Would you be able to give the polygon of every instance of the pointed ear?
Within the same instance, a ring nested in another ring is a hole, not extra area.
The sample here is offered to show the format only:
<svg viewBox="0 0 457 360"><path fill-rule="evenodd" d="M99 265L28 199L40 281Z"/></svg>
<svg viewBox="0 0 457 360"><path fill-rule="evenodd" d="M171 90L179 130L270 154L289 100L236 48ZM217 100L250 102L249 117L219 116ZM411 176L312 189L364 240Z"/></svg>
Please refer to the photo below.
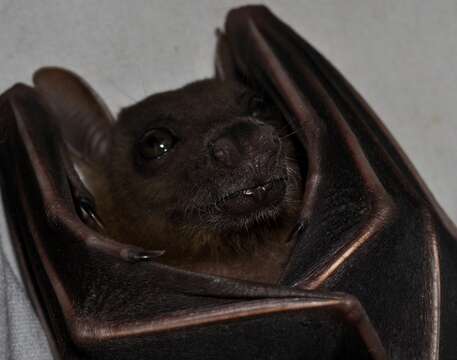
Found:
<svg viewBox="0 0 457 360"><path fill-rule="evenodd" d="M74 153L83 160L90 163L101 164L109 145L109 133L114 121L113 116L103 101L87 83L79 76L65 69L54 67L45 67L36 71L33 77L33 81L37 90L43 97L54 114L66 142Z"/></svg>
<svg viewBox="0 0 457 360"><path fill-rule="evenodd" d="M266 96L265 90L260 83L255 81L243 68L239 67L244 65L237 62L233 50L226 33L217 28L216 32L217 40L215 56L215 73L214 78L223 81L234 81L239 83L264 96Z"/></svg>
<svg viewBox="0 0 457 360"><path fill-rule="evenodd" d="M229 45L226 34L219 29L216 31L217 41L215 59L215 78L223 81L230 80L240 81L237 71L234 58Z"/></svg>

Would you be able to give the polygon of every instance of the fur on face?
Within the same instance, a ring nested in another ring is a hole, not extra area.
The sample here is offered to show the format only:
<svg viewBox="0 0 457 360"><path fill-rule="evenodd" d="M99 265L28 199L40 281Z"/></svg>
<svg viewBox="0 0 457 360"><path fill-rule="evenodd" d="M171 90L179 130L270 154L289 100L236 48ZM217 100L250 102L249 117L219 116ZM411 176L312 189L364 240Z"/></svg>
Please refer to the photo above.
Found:
<svg viewBox="0 0 457 360"><path fill-rule="evenodd" d="M97 208L110 236L118 240L153 250L166 250L160 261L194 270L209 262L223 264L213 271L204 267L201 271L224 274L227 263L235 261L238 268L255 256L270 258L265 267L281 267L285 261L291 245L287 243L298 217L303 193L302 184L303 169L298 165L304 161L294 142L294 137L279 111L257 93L239 83L204 80L187 85L180 89L151 96L121 112L118 120L111 130L109 148L103 165L92 184L97 197Z"/></svg>

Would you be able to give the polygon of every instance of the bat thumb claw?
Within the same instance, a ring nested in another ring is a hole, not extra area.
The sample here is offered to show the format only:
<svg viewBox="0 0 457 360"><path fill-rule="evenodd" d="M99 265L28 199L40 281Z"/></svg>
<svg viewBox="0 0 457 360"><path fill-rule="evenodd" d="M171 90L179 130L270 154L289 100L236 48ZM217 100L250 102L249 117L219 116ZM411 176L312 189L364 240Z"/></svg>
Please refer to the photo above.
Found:
<svg viewBox="0 0 457 360"><path fill-rule="evenodd" d="M127 255L126 257L128 261L137 262L149 261L155 258L162 256L165 252L164 250L151 250L151 251L140 249L130 249L127 251Z"/></svg>
<svg viewBox="0 0 457 360"><path fill-rule="evenodd" d="M104 233L104 226L102 222L96 214L95 209L95 204L89 199L85 197L78 198L79 205L77 209L79 215L82 220L88 225L94 228L101 233Z"/></svg>
<svg viewBox="0 0 457 360"><path fill-rule="evenodd" d="M291 235L287 241L290 242L303 234L303 233L306 229L308 224L307 223L305 219L302 219L302 220L298 222L293 231Z"/></svg>

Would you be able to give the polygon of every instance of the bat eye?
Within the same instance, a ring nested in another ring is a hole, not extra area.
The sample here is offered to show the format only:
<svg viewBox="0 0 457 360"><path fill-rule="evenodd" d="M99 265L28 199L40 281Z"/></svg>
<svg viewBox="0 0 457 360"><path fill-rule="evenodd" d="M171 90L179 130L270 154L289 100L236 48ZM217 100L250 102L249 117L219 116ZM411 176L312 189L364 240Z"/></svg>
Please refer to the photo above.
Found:
<svg viewBox="0 0 457 360"><path fill-rule="evenodd" d="M267 105L264 98L260 96L257 95L252 97L249 101L248 107L249 109L249 115L253 117L258 117L262 115L266 110L267 109Z"/></svg>
<svg viewBox="0 0 457 360"><path fill-rule="evenodd" d="M167 154L174 146L176 142L176 138L169 130L160 128L150 130L144 135L140 142L140 152L143 157L147 159L157 159Z"/></svg>

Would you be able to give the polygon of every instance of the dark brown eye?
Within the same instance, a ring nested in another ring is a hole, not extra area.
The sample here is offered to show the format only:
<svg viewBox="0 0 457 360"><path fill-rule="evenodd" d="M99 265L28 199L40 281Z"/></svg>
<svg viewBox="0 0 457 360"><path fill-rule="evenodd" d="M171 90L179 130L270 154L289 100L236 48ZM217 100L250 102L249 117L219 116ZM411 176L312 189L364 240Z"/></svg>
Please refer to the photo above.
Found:
<svg viewBox="0 0 457 360"><path fill-rule="evenodd" d="M251 98L250 99L248 104L249 112L250 116L254 117L258 117L262 115L267 109L267 105L265 99L260 96L256 95Z"/></svg>
<svg viewBox="0 0 457 360"><path fill-rule="evenodd" d="M144 135L140 142L140 148L139 150L142 156L147 159L156 159L161 157L167 154L174 146L176 142L176 138L169 130L160 128L150 130Z"/></svg>

